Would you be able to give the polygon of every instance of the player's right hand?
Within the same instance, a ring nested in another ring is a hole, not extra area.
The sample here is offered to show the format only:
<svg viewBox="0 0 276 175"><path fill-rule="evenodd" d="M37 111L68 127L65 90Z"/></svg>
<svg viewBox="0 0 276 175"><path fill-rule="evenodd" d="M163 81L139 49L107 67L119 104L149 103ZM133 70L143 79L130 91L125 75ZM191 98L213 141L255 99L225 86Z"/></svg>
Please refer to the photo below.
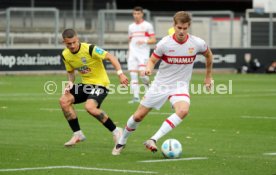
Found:
<svg viewBox="0 0 276 175"><path fill-rule="evenodd" d="M152 74L152 70L148 69L146 69L146 70L142 72L142 74L147 75L148 75L148 76Z"/></svg>
<svg viewBox="0 0 276 175"><path fill-rule="evenodd" d="M207 90L207 91L211 91L212 87L213 89L214 84L214 80L210 77L206 77L204 81L204 84Z"/></svg>
<svg viewBox="0 0 276 175"><path fill-rule="evenodd" d="M122 73L122 74L119 75L120 81L120 83L126 86L127 86L129 82L128 83L128 79L126 75Z"/></svg>

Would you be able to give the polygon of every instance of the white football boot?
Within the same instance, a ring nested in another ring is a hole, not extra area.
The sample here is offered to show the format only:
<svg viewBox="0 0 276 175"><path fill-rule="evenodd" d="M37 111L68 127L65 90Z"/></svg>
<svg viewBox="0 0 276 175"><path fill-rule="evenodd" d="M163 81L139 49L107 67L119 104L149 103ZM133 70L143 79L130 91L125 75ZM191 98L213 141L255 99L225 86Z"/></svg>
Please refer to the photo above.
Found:
<svg viewBox="0 0 276 175"><path fill-rule="evenodd" d="M118 130L114 135L113 137L115 145L112 151L112 155L120 155L120 153L124 147L124 145L118 144L119 140L122 136L123 133L123 129L122 128L118 128Z"/></svg>
<svg viewBox="0 0 276 175"><path fill-rule="evenodd" d="M121 151L124 149L125 145L117 144L116 144L113 149L112 151L112 155L120 155Z"/></svg>
<svg viewBox="0 0 276 175"><path fill-rule="evenodd" d="M63 145L67 147L75 145L76 143L81 142L85 140L86 140L86 138L82 132L83 131L79 131L75 132L70 140Z"/></svg>
<svg viewBox="0 0 276 175"><path fill-rule="evenodd" d="M147 149L154 153L155 152L157 152L158 148L157 150L156 141L151 139L150 139L146 141L145 140L144 144Z"/></svg>

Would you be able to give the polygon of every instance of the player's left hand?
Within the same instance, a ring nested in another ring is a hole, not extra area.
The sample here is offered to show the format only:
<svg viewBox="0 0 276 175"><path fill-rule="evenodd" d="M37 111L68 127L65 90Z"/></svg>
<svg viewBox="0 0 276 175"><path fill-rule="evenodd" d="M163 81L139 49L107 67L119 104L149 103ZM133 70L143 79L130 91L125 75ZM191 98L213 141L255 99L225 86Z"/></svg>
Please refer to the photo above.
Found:
<svg viewBox="0 0 276 175"><path fill-rule="evenodd" d="M206 77L204 81L204 84L207 90L210 91L211 91L212 88L214 84L214 79L213 81L212 77Z"/></svg>
<svg viewBox="0 0 276 175"><path fill-rule="evenodd" d="M72 83L74 82L69 81L68 82L65 88L64 89L63 94L68 93L69 93L71 89L72 89L74 84Z"/></svg>
<svg viewBox="0 0 276 175"><path fill-rule="evenodd" d="M128 80L127 76L123 73L119 75L120 81L120 83L127 86L128 84Z"/></svg>

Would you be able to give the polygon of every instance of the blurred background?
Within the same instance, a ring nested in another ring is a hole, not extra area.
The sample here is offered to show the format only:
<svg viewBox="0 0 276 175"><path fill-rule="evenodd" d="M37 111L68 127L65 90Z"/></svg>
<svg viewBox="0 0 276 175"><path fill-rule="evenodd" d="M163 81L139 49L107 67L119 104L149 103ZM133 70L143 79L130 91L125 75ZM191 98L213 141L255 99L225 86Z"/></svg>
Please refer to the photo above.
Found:
<svg viewBox="0 0 276 175"><path fill-rule="evenodd" d="M145 10L145 19L152 23L158 40L167 34L168 29L172 26L172 17L175 12L181 10L189 11L192 15L193 19L190 33L203 38L214 51L215 57L215 62L217 61L218 68L230 69L239 72L264 72L276 59L275 49L276 45L276 24L275 20L276 4L276 0L130 0L126 1L120 0L103 0L99 1L91 0L72 0L64 1L42 0L0 0L0 45L2 56L0 54L0 66L6 67L0 70L10 70L12 66L4 66L9 64L13 64L6 59L2 58L5 52L7 56L11 53L6 49L62 49L61 32L66 28L73 28L77 30L80 38L83 42L95 43L104 49L108 49L121 59L122 64L127 61L124 55L127 55L128 41L127 32L128 26L132 21L132 8L135 6L142 6ZM194 65L197 68L202 68L204 60L199 57L199 64ZM246 66L248 70L243 70L242 66ZM30 55L32 53L25 51Z"/></svg>

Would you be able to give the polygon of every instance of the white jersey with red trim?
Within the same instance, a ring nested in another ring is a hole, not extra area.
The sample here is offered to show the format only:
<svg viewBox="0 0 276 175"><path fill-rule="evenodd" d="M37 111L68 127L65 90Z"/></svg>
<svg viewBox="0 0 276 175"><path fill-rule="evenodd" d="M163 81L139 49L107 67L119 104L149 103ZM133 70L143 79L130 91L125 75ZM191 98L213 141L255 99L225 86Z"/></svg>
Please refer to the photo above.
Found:
<svg viewBox="0 0 276 175"><path fill-rule="evenodd" d="M182 44L175 40L175 35L171 36L167 36L163 38L157 45L153 53L154 56L161 59L161 62L156 77L155 75L154 83L161 85L175 86L178 83L184 82L189 84L191 78L194 61L197 55L206 52L208 48L204 40L195 36L188 34L187 38Z"/></svg>
<svg viewBox="0 0 276 175"><path fill-rule="evenodd" d="M136 53L138 54L142 52L146 52L149 56L150 52L150 46L147 44L137 45L137 41L141 40L144 41L148 40L150 36L154 36L155 35L154 30L152 24L144 20L140 23L136 23L134 22L128 26L128 36L130 40L129 47L129 52L134 54Z"/></svg>

